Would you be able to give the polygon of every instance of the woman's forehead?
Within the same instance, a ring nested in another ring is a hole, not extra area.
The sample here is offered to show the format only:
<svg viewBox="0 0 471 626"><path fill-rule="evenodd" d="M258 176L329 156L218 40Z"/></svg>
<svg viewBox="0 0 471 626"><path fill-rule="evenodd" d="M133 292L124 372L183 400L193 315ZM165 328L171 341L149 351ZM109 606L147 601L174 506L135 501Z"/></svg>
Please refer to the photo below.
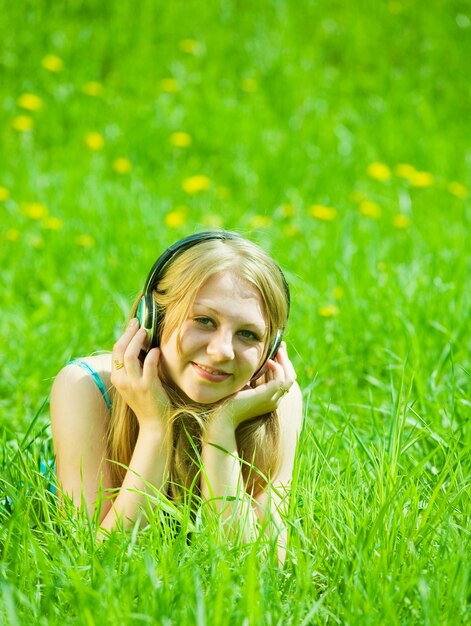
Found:
<svg viewBox="0 0 471 626"><path fill-rule="evenodd" d="M257 287L244 278L239 276L234 272L225 272L213 275L207 280L197 292L194 303L195 306L206 306L218 310L230 312L231 310L239 312L243 311L251 317L260 322L260 318L265 322L264 305L262 297Z"/></svg>

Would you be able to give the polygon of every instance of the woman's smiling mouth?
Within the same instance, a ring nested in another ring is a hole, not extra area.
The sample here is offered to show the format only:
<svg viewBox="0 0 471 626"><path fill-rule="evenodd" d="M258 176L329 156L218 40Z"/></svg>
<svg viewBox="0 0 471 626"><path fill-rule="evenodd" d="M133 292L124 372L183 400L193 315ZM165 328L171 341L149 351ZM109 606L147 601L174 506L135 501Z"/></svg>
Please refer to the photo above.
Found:
<svg viewBox="0 0 471 626"><path fill-rule="evenodd" d="M190 362L196 372L200 376L204 379L211 382L222 382L228 379L232 374L222 370L217 369L201 364Z"/></svg>

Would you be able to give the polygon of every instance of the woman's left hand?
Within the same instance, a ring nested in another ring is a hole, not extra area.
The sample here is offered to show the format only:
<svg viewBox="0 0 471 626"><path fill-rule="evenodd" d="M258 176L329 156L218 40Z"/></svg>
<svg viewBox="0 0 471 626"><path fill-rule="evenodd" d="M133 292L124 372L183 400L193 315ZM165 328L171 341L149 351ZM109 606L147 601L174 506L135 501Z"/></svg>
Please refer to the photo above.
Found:
<svg viewBox="0 0 471 626"><path fill-rule="evenodd" d="M296 374L293 366L288 356L285 342L282 342L275 357L267 361L267 367L266 374L261 378L261 382L256 382L254 387L248 385L224 401L219 408L214 411L213 420L235 428L243 422L259 416L267 414L277 409L284 395L288 393L296 379Z"/></svg>

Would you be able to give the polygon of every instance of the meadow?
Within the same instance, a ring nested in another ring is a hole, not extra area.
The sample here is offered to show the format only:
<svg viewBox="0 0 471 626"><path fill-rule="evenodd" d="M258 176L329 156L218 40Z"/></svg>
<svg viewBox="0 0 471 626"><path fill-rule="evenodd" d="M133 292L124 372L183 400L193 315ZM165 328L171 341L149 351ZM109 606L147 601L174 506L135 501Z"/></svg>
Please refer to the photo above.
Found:
<svg viewBox="0 0 471 626"><path fill-rule="evenodd" d="M0 624L100 624L297 625L471 625L470 559L471 271L470 6L462 0L337 1L315 0L256 2L248 0L107 2L98 0L25 0L0 4L0 260L1 266L0 473ZM101 545L94 543L94 522L72 512L59 513L38 464L53 459L47 399L54 376L70 358L110 349L156 256L179 237L211 227L238 231L266 248L284 268L292 290L292 310L286 339L305 399L305 415L289 512L290 545L284 569L277 568L274 547L261 539L245 545L219 541L205 524L193 529L185 511L179 511L181 530L171 533L158 511L148 529L117 533Z"/></svg>

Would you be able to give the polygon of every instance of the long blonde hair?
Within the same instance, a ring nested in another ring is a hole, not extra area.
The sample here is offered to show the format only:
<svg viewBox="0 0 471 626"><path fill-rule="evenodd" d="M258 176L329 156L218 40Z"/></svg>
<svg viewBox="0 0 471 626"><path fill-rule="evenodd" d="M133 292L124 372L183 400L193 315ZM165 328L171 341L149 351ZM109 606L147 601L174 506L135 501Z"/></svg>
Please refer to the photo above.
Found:
<svg viewBox="0 0 471 626"><path fill-rule="evenodd" d="M161 339L166 340L177 328L177 347L179 343L181 329L198 292L205 282L216 273L232 271L255 286L261 295L267 324L264 358L278 330L285 328L289 311L286 290L280 269L265 251L250 241L239 237L232 239L203 241L179 254L165 269L152 295L161 314ZM169 468L169 495L179 500L188 493L199 494L199 458L203 433L211 412L211 406L190 406L181 399L171 384L164 376L162 381L171 401L170 422L172 426L173 451ZM236 431L238 454L242 461L242 472L247 492L255 495L263 489L268 479L275 474L279 463L279 423L276 411L241 423ZM122 483L138 437L139 427L137 416L117 393L113 404L108 439L109 455L112 465L115 487ZM131 317L134 317L141 296L139 295L131 310Z"/></svg>

